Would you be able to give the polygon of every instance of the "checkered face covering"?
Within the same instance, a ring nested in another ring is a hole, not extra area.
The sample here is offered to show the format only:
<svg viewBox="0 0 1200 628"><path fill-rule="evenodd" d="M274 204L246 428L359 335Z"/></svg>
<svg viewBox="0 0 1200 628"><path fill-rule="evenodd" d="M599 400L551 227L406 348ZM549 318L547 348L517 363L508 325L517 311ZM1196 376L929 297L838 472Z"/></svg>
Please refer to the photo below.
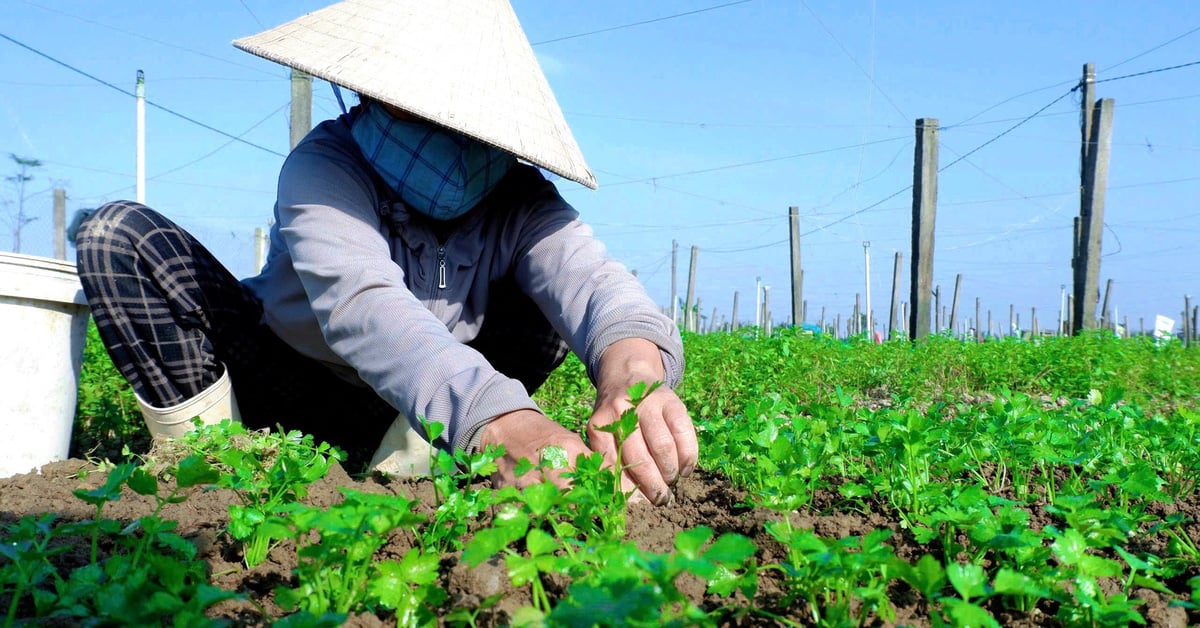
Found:
<svg viewBox="0 0 1200 628"><path fill-rule="evenodd" d="M447 129L425 122L399 120L392 116L379 104L372 102L353 124L351 134L366 158L388 185L395 189L407 206L412 210L437 220L449 220L465 214L495 187L516 162L512 155Z"/></svg>

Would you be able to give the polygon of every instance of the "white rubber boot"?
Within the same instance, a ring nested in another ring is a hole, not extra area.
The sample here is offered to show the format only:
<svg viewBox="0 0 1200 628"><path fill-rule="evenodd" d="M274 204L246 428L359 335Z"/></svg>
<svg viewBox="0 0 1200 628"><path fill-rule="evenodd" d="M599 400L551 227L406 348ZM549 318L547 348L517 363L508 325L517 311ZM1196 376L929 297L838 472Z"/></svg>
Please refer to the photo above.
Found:
<svg viewBox="0 0 1200 628"><path fill-rule="evenodd" d="M384 436L370 463L370 469L390 476L407 478L418 477L429 477L431 473L431 456L436 454L433 448L411 425L405 416L400 415L394 421Z"/></svg>
<svg viewBox="0 0 1200 628"><path fill-rule="evenodd" d="M171 407L157 408L150 405L135 394L144 419L151 434L155 439L164 438L177 438L194 429L192 420L198 416L204 425L216 424L227 418L240 423L240 414L227 370L216 382L196 396Z"/></svg>

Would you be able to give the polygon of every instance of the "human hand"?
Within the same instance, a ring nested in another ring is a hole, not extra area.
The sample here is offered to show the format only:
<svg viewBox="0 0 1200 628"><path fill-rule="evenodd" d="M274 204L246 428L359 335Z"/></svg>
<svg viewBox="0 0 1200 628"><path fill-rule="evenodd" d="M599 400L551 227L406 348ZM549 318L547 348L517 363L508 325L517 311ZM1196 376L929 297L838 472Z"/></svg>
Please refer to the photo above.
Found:
<svg viewBox="0 0 1200 628"><path fill-rule="evenodd" d="M501 415L484 427L480 440L480 450L492 445L503 445L506 454L497 460L498 470L493 476L493 482L500 486L513 486L521 488L549 480L561 488L566 488L570 482L562 474L568 472L579 454L586 455L591 453L578 434L569 430L535 410L519 410ZM536 464L541 460L543 449L552 446L561 447L565 452L570 466L542 473L529 472L519 477L515 476L515 469L519 461L523 458Z"/></svg>
<svg viewBox="0 0 1200 628"><path fill-rule="evenodd" d="M622 443L621 460L628 481L626 491L635 486L652 502L658 505L668 503L673 497L671 489L680 477L688 477L697 464L698 446L695 428L685 406L674 391L664 386L658 386L637 405L638 428ZM587 427L588 441L593 450L601 452L610 463L616 461L616 443L613 435L597 429L617 421L625 410L633 407L628 397L628 388L634 384L660 381L664 375L657 347L645 340L628 339L612 344L602 357L598 379L596 405Z"/></svg>

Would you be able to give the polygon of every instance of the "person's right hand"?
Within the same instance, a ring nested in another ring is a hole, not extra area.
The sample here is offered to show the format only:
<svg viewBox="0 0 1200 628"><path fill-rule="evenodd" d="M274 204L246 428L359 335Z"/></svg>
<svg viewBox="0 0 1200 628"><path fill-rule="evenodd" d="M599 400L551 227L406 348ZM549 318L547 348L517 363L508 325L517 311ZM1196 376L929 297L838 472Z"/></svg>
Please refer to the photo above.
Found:
<svg viewBox="0 0 1200 628"><path fill-rule="evenodd" d="M496 461L499 469L493 476L493 482L499 486L514 486L522 488L548 479L561 488L566 488L570 482L561 475L573 468L577 455L590 455L591 451L583 442L579 435L569 430L537 411L525 409L500 415L485 426L481 435L479 446L481 451L491 445L503 445L506 454ZM536 465L541 460L543 449L552 446L560 447L565 451L569 467L547 472L544 478L542 473L532 471L516 478L514 470L519 460L525 458Z"/></svg>

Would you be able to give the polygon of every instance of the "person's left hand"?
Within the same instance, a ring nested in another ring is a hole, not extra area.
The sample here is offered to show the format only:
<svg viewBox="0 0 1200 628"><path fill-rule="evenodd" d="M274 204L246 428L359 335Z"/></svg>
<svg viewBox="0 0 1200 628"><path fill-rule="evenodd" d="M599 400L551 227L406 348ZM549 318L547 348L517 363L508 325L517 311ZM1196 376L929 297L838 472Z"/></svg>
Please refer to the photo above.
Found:
<svg viewBox="0 0 1200 628"><path fill-rule="evenodd" d="M621 460L630 481L652 502L658 505L668 503L673 496L671 489L680 478L688 476L697 464L698 446L695 428L685 406L674 391L664 386L659 386L637 407L638 427L622 445ZM609 463L615 462L616 447L613 435L596 429L618 420L622 412L632 407L628 397L628 387L640 382L651 384L664 379L664 372L658 346L643 339L627 339L616 342L607 349L601 359L597 385L597 398L593 414L587 425L588 443L593 450L601 452ZM627 492L633 486L624 486Z"/></svg>

